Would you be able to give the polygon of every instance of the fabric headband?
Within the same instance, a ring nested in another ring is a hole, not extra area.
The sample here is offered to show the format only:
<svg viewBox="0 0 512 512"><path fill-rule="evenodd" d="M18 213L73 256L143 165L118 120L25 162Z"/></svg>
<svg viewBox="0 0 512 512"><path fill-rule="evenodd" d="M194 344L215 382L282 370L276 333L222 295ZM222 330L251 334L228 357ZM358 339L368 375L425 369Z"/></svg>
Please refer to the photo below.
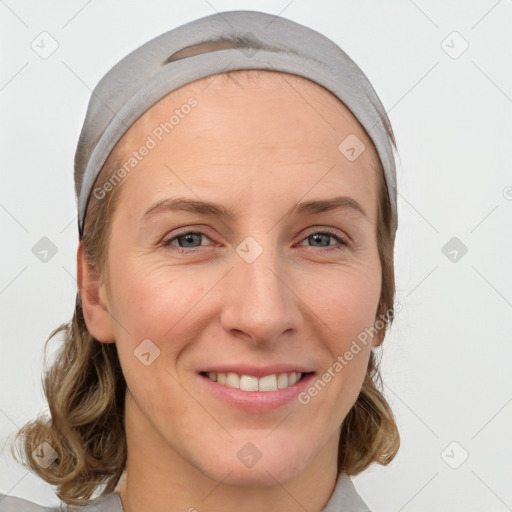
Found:
<svg viewBox="0 0 512 512"><path fill-rule="evenodd" d="M195 20L164 33L134 50L108 71L95 88L91 97L75 154L75 186L78 203L78 226L80 238L83 234L86 212L96 179L113 148L127 130L141 115L162 98L177 88L207 76L232 70L257 69L287 72L310 79L330 91L342 101L363 127L374 144L383 167L392 210L393 241L397 230L397 198L395 161L391 142L392 132L386 112L369 80L351 58L331 40L314 30L284 18L256 11L229 11L215 14ZM357 148L346 147L354 155Z"/></svg>

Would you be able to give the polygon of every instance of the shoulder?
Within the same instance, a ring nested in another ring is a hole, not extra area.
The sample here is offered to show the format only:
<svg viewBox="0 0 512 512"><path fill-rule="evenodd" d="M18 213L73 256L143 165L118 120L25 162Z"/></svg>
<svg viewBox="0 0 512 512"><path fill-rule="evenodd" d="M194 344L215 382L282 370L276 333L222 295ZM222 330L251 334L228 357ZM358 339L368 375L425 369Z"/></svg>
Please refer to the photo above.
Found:
<svg viewBox="0 0 512 512"><path fill-rule="evenodd" d="M60 510L57 508L50 508L39 505L27 500L17 497L0 494L0 512L53 512Z"/></svg>
<svg viewBox="0 0 512 512"><path fill-rule="evenodd" d="M346 473L342 473L338 476L334 490L326 506L322 512L338 512L342 510L347 510L351 512L371 512L371 511L358 493L351 478Z"/></svg>
<svg viewBox="0 0 512 512"><path fill-rule="evenodd" d="M62 502L60 506L54 507L50 507L42 506L22 498L0 494L0 512L64 512L68 511L68 506ZM118 493L110 493L104 496L101 496L89 501L88 504L81 508L81 512L123 512L121 501Z"/></svg>

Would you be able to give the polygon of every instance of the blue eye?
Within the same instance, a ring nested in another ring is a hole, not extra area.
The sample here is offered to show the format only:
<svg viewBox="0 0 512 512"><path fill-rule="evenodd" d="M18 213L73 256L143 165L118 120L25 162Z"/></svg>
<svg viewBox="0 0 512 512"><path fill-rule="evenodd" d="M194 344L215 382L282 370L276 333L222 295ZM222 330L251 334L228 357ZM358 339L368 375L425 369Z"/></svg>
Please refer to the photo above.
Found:
<svg viewBox="0 0 512 512"><path fill-rule="evenodd" d="M188 231L190 232L185 232L163 241L161 244L164 247L169 247L179 253L193 253L204 244L201 243L201 236L209 239L204 233L195 231ZM310 246L326 250L338 250L348 246L346 239L342 237L335 232L327 230L325 231L317 231L310 234L302 240L313 240L317 242L327 241L328 244L330 238L334 238L338 243L338 245L318 246ZM174 244L174 240L178 242L178 245ZM193 245L198 242L199 242L199 245Z"/></svg>
<svg viewBox="0 0 512 512"><path fill-rule="evenodd" d="M192 250L182 250L185 248L195 249L199 246L192 246L188 244L194 244L194 241L201 241L201 237L206 237L203 233L199 232L194 232L190 231L178 235L174 237L163 241L161 246L167 247L172 246L173 249L180 253L185 253L196 252ZM177 248L172 242L176 240L185 240L184 245L179 245ZM201 243L198 244L201 246Z"/></svg>
<svg viewBox="0 0 512 512"><path fill-rule="evenodd" d="M346 247L348 244L346 240L342 237L336 233L332 231L327 230L325 231L313 232L304 239L306 240L312 239L318 241L326 240L329 244L329 239L333 238L342 246ZM331 246L327 246L325 247L319 247L326 250L339 249L343 247Z"/></svg>

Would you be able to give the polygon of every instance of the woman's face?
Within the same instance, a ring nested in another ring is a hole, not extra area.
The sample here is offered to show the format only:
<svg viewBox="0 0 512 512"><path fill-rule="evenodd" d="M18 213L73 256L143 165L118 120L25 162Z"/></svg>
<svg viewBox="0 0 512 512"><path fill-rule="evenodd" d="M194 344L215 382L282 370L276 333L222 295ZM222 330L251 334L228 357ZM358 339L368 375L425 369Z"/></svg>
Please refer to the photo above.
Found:
<svg viewBox="0 0 512 512"><path fill-rule="evenodd" d="M307 469L321 472L336 465L340 425L359 394L372 345L380 344L382 338L358 342L358 336L374 324L381 290L381 269L376 241L377 199L376 155L367 135L347 108L322 87L290 74L264 73L259 80L241 86L213 77L186 86L164 98L137 121L118 145L114 154L123 163L134 157L138 162L124 178L113 220L108 251L108 284L99 292L106 310L104 342L115 340L127 385L126 410L129 462L136 457L149 467L167 472L170 466L232 485L272 485L289 480ZM203 372L242 374L242 386L287 386L291 382L280 373L308 373L304 380L277 391L236 391L237 376L227 376L228 385L210 380ZM300 207L302 203L330 201L343 196L358 204L363 213L346 201L338 208ZM216 203L216 210L199 204Z"/></svg>

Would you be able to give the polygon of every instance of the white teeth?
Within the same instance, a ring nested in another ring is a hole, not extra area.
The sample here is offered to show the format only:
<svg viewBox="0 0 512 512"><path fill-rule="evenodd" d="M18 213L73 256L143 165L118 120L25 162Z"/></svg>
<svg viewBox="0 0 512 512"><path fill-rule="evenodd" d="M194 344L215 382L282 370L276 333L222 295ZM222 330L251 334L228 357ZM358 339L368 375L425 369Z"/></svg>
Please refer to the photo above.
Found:
<svg viewBox="0 0 512 512"><path fill-rule="evenodd" d="M274 391L278 389L277 384L277 376L275 374L271 375L265 376L259 379L258 388L259 391Z"/></svg>
<svg viewBox="0 0 512 512"><path fill-rule="evenodd" d="M295 372L267 375L258 379L257 377L246 375L241 375L231 372L226 373L218 372L209 372L207 375L209 379L232 388L239 389L243 391L274 391L294 385L304 374Z"/></svg>
<svg viewBox="0 0 512 512"><path fill-rule="evenodd" d="M279 389L285 388L288 387L288 383L289 379L287 374L285 373L280 373L277 380L277 385Z"/></svg>
<svg viewBox="0 0 512 512"><path fill-rule="evenodd" d="M259 389L258 378L251 376L243 375L239 378L237 374L232 374L237 376L238 382L232 381L236 384L231 386L231 387L240 389L244 391L258 391ZM231 384L227 383L225 384L229 386Z"/></svg>
<svg viewBox="0 0 512 512"><path fill-rule="evenodd" d="M229 387L238 388L239 388L240 381L240 377L235 373L227 373L225 381L225 385Z"/></svg>

